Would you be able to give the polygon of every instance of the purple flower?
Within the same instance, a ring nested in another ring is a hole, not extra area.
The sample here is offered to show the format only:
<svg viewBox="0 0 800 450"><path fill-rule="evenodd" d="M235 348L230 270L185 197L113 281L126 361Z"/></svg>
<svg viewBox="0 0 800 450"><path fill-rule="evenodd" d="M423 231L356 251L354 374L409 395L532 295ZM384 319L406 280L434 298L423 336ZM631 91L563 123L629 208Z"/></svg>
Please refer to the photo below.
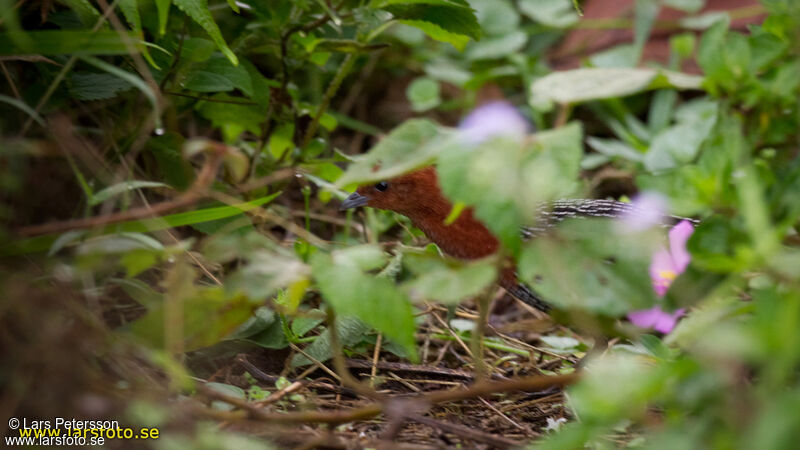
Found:
<svg viewBox="0 0 800 450"><path fill-rule="evenodd" d="M686 244L694 229L689 221L684 220L673 227L669 233L669 250L661 248L653 255L649 269L654 291L659 297L663 297L671 284L686 268L691 260L691 256L686 248ZM671 332L678 320L686 310L682 308L670 313L666 312L657 304L652 309L629 312L628 319L635 325L641 328L654 329L665 334Z"/></svg>
<svg viewBox="0 0 800 450"><path fill-rule="evenodd" d="M643 192L635 197L631 203L633 208L622 217L621 225L624 231L642 231L650 228L662 222L664 216L668 205L667 199L661 194L656 192Z"/></svg>
<svg viewBox="0 0 800 450"><path fill-rule="evenodd" d="M478 144L490 138L500 136L510 138L516 141L520 141L528 134L529 128L528 122L515 107L506 102L498 101L482 105L473 110L467 117L463 119L459 127L463 137L471 143Z"/></svg>

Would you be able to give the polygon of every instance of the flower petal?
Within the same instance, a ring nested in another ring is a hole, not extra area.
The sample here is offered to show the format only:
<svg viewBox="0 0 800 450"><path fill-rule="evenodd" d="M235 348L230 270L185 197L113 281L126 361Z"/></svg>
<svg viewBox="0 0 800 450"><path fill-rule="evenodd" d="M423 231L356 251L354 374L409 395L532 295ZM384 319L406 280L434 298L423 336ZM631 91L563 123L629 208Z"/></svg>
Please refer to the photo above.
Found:
<svg viewBox="0 0 800 450"><path fill-rule="evenodd" d="M683 220L673 227L669 233L669 239L670 251L676 273L680 274L685 270L691 260L691 256L686 247L688 240L695 230L693 226L688 220Z"/></svg>
<svg viewBox="0 0 800 450"><path fill-rule="evenodd" d="M628 313L627 318L636 326L645 329L654 329L662 333L667 334L673 330L679 318L685 313L685 309L682 308L672 313L668 313L663 311L660 306L656 306L650 309L635 311Z"/></svg>
<svg viewBox="0 0 800 450"><path fill-rule="evenodd" d="M621 217L623 229L627 231L640 231L645 230L662 223L663 217L667 208L667 199L662 195L656 192L644 192L634 198L632 204L633 207Z"/></svg>
<svg viewBox="0 0 800 450"><path fill-rule="evenodd" d="M648 329L653 327L659 319L659 314L662 313L660 307L656 306L650 309L634 311L628 313L627 316L631 323L640 328Z"/></svg>
<svg viewBox="0 0 800 450"><path fill-rule="evenodd" d="M662 312L658 317L657 321L653 327L655 330L665 334L667 334L673 330L676 325L677 321L684 313L685 309L681 308L672 313Z"/></svg>
<svg viewBox="0 0 800 450"><path fill-rule="evenodd" d="M674 264L672 255L665 249L661 247L653 256L649 267L649 271L653 288L658 296L664 296L670 285L678 273Z"/></svg>
<svg viewBox="0 0 800 450"><path fill-rule="evenodd" d="M459 127L465 139L474 144L478 144L490 138L500 136L507 137L520 141L528 134L529 128L528 122L515 107L506 102L499 101L482 105L472 111L461 123Z"/></svg>

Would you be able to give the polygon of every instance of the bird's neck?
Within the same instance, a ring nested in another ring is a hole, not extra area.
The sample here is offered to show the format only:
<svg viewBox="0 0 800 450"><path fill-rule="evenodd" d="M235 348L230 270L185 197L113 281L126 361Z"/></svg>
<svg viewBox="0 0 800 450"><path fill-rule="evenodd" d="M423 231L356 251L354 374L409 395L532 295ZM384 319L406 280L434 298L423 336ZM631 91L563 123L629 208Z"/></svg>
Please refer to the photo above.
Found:
<svg viewBox="0 0 800 450"><path fill-rule="evenodd" d="M419 209L405 214L411 219L415 226L421 230L448 255L463 259L476 259L491 255L497 251L500 244L483 223L476 219L471 208L463 210L456 220L448 226L445 222L452 208L450 204L444 200L445 204L429 205L419 205Z"/></svg>

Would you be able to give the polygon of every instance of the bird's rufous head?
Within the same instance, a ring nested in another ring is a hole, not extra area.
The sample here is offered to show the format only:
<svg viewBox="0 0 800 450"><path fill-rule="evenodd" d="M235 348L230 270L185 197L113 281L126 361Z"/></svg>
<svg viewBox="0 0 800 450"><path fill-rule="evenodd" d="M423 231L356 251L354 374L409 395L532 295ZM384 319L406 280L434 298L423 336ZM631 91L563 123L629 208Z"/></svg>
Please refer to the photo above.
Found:
<svg viewBox="0 0 800 450"><path fill-rule="evenodd" d="M361 206L367 206L380 209L390 210L401 214L408 215L419 208L420 204L440 195L436 173L434 167L427 167L422 169L401 175L394 178L371 184L361 186L342 203L340 209L344 210Z"/></svg>

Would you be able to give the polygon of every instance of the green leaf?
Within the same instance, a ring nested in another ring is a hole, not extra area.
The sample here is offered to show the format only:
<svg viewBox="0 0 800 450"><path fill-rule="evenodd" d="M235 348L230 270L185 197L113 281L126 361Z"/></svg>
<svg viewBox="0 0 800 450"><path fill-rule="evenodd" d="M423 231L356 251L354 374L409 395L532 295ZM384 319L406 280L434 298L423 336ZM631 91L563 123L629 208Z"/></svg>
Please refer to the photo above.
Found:
<svg viewBox="0 0 800 450"><path fill-rule="evenodd" d="M58 0L62 3L66 5L78 16L85 27L88 28L94 27L100 17L99 11L87 0Z"/></svg>
<svg viewBox="0 0 800 450"><path fill-rule="evenodd" d="M214 92L229 91L237 88L249 97L253 97L253 84L248 70L242 65L235 66L227 59L219 55L215 55L210 57L205 63L193 67L187 74L185 79L180 83L184 88L200 92Z"/></svg>
<svg viewBox="0 0 800 450"><path fill-rule="evenodd" d="M128 330L141 341L153 348L164 348L166 316L182 325L180 329L185 350L190 351L215 344L233 332L252 315L255 306L242 296L227 297L222 287L201 288L193 283L194 275L182 262L168 276L169 284L165 300L149 310L147 314L129 326Z"/></svg>
<svg viewBox="0 0 800 450"><path fill-rule="evenodd" d="M6 32L0 34L0 55L28 55L32 54L49 55L69 54L90 55L114 55L129 54L131 49L127 47L124 40L117 31L98 31L94 32L81 30L49 30L45 31ZM135 45L133 50L140 51L142 43L139 37L134 34L129 34L127 39Z"/></svg>
<svg viewBox="0 0 800 450"><path fill-rule="evenodd" d="M228 46L224 39L218 26L214 20L208 8L207 0L175 0L174 4L189 16L206 31L217 46L234 66L238 65L238 59Z"/></svg>
<svg viewBox="0 0 800 450"><path fill-rule="evenodd" d="M575 24L580 20L576 13L570 0L518 0L518 6L521 12L533 20L548 26L555 28L566 28Z"/></svg>
<svg viewBox="0 0 800 450"><path fill-rule="evenodd" d="M128 192L136 189L162 187L170 188L169 186L160 182L133 180L119 183L108 187L94 194L89 201L89 205L93 206L104 202L124 192Z"/></svg>
<svg viewBox="0 0 800 450"><path fill-rule="evenodd" d="M298 337L302 337L325 321L325 313L321 310L315 308L301 313L292 321L291 328L292 332Z"/></svg>
<svg viewBox="0 0 800 450"><path fill-rule="evenodd" d="M207 382L204 386L212 390L224 395L242 400L246 400L247 398L245 391L239 387L228 384L213 382ZM225 411L231 411L237 407L220 400L214 400L211 405L213 409Z"/></svg>
<svg viewBox="0 0 800 450"><path fill-rule="evenodd" d="M520 20L520 15L508 0L492 0L486 1L471 2L471 6L476 9L476 14L481 28L483 32L490 36L503 36L518 29Z"/></svg>
<svg viewBox="0 0 800 450"><path fill-rule="evenodd" d="M442 190L450 200L474 206L476 217L485 223L512 253L517 254L521 244L519 227L536 221L536 205L568 195L577 189L576 179L579 172L582 153L582 129L576 122L557 129L539 133L527 142L520 142L505 138L494 138L476 145L456 139L441 152L437 169Z"/></svg>
<svg viewBox="0 0 800 450"><path fill-rule="evenodd" d="M701 99L683 105L676 113L677 124L658 133L653 139L649 149L645 155L643 161L646 168L652 172L667 170L692 161L697 155L701 146L710 134L717 121L717 103L706 99Z"/></svg>
<svg viewBox="0 0 800 450"><path fill-rule="evenodd" d="M398 21L403 24L417 28L421 30L432 39L442 42L448 43L460 51L463 51L469 40L469 36L451 32L434 23L427 21L402 19Z"/></svg>
<svg viewBox="0 0 800 450"><path fill-rule="evenodd" d="M475 296L495 280L497 275L494 262L490 260L485 260L467 263L461 263L453 261L442 261L437 255L418 255L406 253L403 262L417 277L401 286L414 301L432 300L450 304L456 304L461 301Z"/></svg>
<svg viewBox="0 0 800 450"><path fill-rule="evenodd" d="M254 311L253 315L238 327L232 334L227 337L229 339L241 339L249 337L261 332L277 321L277 316L271 309L265 306L262 306Z"/></svg>
<svg viewBox="0 0 800 450"><path fill-rule="evenodd" d="M530 103L541 108L548 107L553 103L572 104L607 98L621 97L657 88L700 89L702 81L702 77L664 70L640 68L583 68L552 73L535 81L531 88Z"/></svg>
<svg viewBox="0 0 800 450"><path fill-rule="evenodd" d="M142 92L152 105L153 111L153 121L157 129L161 126L161 118L158 98L152 86L148 84L137 75L119 68L93 56L82 56L81 59L87 63L122 79L129 83Z"/></svg>
<svg viewBox="0 0 800 450"><path fill-rule="evenodd" d="M441 103L440 90L438 82L429 78L423 77L414 80L408 87L406 91L406 95L412 105L412 109L416 112L423 112L436 107Z"/></svg>
<svg viewBox="0 0 800 450"><path fill-rule="evenodd" d="M170 7L172 3L172 0L155 0L158 16L158 23L159 35L163 36L166 32L166 28L168 20Z"/></svg>
<svg viewBox="0 0 800 450"><path fill-rule="evenodd" d="M414 334L416 330L411 306L404 294L397 289L393 281L364 274L356 264L342 263L342 257L334 252L331 256L318 251L311 258L312 271L323 297L334 309L338 315L356 317L368 324L405 348L411 356L412 361L417 361Z"/></svg>
<svg viewBox="0 0 800 450"><path fill-rule="evenodd" d="M100 236L88 239L78 245L76 253L80 255L85 254L111 254L122 253L134 250L151 250L160 251L164 249L163 245L155 239L145 234L129 232L121 232L114 234Z"/></svg>
<svg viewBox="0 0 800 450"><path fill-rule="evenodd" d="M340 344L345 347L353 346L363 341L364 337L370 331L369 327L356 317L336 317L336 327L338 339ZM309 345L304 350L304 352L318 361L323 362L328 360L333 356L332 352L330 330L326 329ZM294 368L312 364L311 360L301 354L296 354L290 365Z"/></svg>
<svg viewBox="0 0 800 450"><path fill-rule="evenodd" d="M464 0L371 0L369 7L379 9L394 5L407 5L418 4L431 5L446 6L460 8L471 8L468 2Z"/></svg>
<svg viewBox="0 0 800 450"><path fill-rule="evenodd" d="M156 264L158 261L158 254L159 253L147 250L132 250L124 253L120 260L121 263L126 270L126 276L130 278L134 277L140 273Z"/></svg>
<svg viewBox="0 0 800 450"><path fill-rule="evenodd" d="M519 52L524 47L528 40L528 35L522 31L514 31L498 37L494 37L475 42L468 46L465 54L468 60L500 59Z"/></svg>
<svg viewBox="0 0 800 450"><path fill-rule="evenodd" d="M128 91L134 87L125 80L110 74L102 73L87 73L73 72L70 76L68 84L71 93L76 99L88 101L106 99L115 97L118 93Z"/></svg>
<svg viewBox="0 0 800 450"><path fill-rule="evenodd" d="M309 274L309 268L294 256L291 252L277 249L271 250L259 250L247 256L247 263L228 277L225 288L230 292L234 293L243 292L253 301L261 301L275 294L278 290L289 286L296 282L307 278Z"/></svg>
<svg viewBox="0 0 800 450"><path fill-rule="evenodd" d="M337 181L336 186L340 187L352 184L362 184L391 178L417 168L430 164L441 149L441 145L447 132L428 120L422 119L412 119L405 122L393 130L366 154L358 158Z"/></svg>
<svg viewBox="0 0 800 450"><path fill-rule="evenodd" d="M208 98L212 101L204 101L198 102L195 108L202 116L211 121L214 126L220 128L223 132L226 142L234 142L243 131L249 131L254 134L260 136L262 131L260 126L265 121L267 108L261 105L247 105L232 103L221 103L229 101L241 103L242 99L221 93ZM219 100L219 103L212 100Z"/></svg>
<svg viewBox="0 0 800 450"><path fill-rule="evenodd" d="M614 317L618 317L631 310L648 308L655 300L648 270L651 254L655 251L660 240L657 230L650 233L617 233L613 221L581 219L563 222L552 237L541 237L529 242L524 249L518 265L520 277L549 302L565 310L578 309ZM614 264L607 263L613 259Z"/></svg>
<svg viewBox="0 0 800 450"><path fill-rule="evenodd" d="M459 6L419 4L397 4L389 5L382 8L392 13L399 22L419 28L432 38L444 42L448 42L461 51L470 38L478 40L481 34L480 26L473 10L459 1Z"/></svg>
<svg viewBox="0 0 800 450"><path fill-rule="evenodd" d="M203 62L209 59L213 54L216 47L213 41L202 38L192 37L184 40L181 54L181 58L184 58L189 61L194 62Z"/></svg>

